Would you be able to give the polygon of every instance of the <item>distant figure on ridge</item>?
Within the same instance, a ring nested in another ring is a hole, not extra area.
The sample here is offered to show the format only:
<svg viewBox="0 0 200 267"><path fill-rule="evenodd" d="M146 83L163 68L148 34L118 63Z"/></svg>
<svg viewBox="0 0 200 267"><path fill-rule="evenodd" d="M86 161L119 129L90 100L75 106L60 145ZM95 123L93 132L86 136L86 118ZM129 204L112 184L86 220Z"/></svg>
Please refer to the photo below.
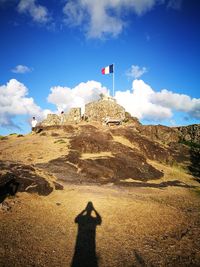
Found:
<svg viewBox="0 0 200 267"><path fill-rule="evenodd" d="M37 125L38 122L37 121L35 117L33 117L31 122L32 130L33 131L35 131L35 129Z"/></svg>
<svg viewBox="0 0 200 267"><path fill-rule="evenodd" d="M62 125L64 122L64 111L61 111L60 118L60 124Z"/></svg>

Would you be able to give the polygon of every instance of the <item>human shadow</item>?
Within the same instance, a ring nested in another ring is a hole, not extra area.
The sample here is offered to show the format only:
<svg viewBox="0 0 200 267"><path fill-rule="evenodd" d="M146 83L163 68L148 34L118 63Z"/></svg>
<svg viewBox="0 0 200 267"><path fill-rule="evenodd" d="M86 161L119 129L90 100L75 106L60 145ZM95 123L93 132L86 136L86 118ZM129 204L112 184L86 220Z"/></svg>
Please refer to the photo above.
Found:
<svg viewBox="0 0 200 267"><path fill-rule="evenodd" d="M19 184L14 178L5 183L0 185L0 203L1 203L5 200L8 195L12 195L13 196L15 195L18 189L19 185Z"/></svg>
<svg viewBox="0 0 200 267"><path fill-rule="evenodd" d="M75 219L75 223L79 224L78 225L78 231L77 235L74 255L72 260L71 267L98 267L98 261L96 253L96 227L102 223L102 219L98 212L95 209L92 202L88 202L87 206L86 207ZM91 215L94 213L95 217Z"/></svg>

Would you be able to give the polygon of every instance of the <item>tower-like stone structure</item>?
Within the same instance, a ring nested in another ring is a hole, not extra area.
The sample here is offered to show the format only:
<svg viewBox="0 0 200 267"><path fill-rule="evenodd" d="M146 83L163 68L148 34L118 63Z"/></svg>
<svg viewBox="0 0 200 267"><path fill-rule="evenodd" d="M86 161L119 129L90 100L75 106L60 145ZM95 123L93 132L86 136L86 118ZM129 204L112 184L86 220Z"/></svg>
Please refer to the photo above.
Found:
<svg viewBox="0 0 200 267"><path fill-rule="evenodd" d="M103 95L101 95L101 99L97 101L89 103L85 105L85 116L89 122L93 121L104 122L106 118L112 119L119 120L123 121L125 118L125 110L123 107L116 103L116 101L114 98Z"/></svg>

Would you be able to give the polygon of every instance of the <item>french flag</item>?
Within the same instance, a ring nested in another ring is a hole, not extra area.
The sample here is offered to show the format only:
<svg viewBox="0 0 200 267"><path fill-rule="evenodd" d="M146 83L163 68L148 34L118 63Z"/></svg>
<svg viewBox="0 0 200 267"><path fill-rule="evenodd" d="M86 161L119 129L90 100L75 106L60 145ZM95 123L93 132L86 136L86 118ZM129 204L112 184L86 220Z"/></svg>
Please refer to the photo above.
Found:
<svg viewBox="0 0 200 267"><path fill-rule="evenodd" d="M103 75L113 73L114 72L114 68L113 65L114 64L110 65L102 69L101 71Z"/></svg>

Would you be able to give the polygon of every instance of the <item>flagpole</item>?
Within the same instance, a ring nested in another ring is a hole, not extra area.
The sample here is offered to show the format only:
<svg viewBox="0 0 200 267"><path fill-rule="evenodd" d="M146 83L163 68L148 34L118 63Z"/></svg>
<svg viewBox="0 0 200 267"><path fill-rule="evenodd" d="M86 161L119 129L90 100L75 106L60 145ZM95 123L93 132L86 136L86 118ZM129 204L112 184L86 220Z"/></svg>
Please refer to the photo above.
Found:
<svg viewBox="0 0 200 267"><path fill-rule="evenodd" d="M114 79L114 71L115 73L114 67L114 63L113 65L113 99L114 97L114 91L115 93L114 86L115 86Z"/></svg>

